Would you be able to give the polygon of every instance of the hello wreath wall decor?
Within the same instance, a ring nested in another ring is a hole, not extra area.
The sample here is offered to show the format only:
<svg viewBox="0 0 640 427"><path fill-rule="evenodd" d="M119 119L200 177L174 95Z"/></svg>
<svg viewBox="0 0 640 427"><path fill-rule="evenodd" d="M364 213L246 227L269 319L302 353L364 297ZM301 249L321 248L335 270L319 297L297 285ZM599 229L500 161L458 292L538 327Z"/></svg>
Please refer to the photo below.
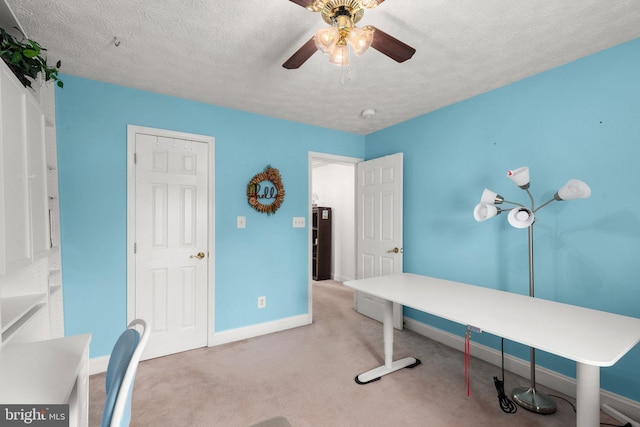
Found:
<svg viewBox="0 0 640 427"><path fill-rule="evenodd" d="M265 213L268 215L274 214L280 207L284 200L285 192L281 177L279 170L268 165L263 172L259 173L252 178L247 187L247 191L248 203L256 210L261 213Z"/></svg>

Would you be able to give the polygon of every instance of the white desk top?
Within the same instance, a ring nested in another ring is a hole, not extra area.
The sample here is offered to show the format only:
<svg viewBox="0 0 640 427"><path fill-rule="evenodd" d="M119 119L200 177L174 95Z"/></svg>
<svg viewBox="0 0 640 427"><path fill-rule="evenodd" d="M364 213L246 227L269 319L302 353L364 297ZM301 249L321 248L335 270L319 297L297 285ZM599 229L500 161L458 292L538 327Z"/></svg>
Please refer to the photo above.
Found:
<svg viewBox="0 0 640 427"><path fill-rule="evenodd" d="M67 403L83 363L82 358L89 345L91 334L85 334L56 339L20 344L8 344L0 349L0 404L62 404Z"/></svg>
<svg viewBox="0 0 640 427"><path fill-rule="evenodd" d="M398 274L344 282L346 286L380 298L398 303L457 323L478 327L486 332L585 364L605 367L614 365L617 361L640 341L640 319L492 289L408 273Z"/></svg>

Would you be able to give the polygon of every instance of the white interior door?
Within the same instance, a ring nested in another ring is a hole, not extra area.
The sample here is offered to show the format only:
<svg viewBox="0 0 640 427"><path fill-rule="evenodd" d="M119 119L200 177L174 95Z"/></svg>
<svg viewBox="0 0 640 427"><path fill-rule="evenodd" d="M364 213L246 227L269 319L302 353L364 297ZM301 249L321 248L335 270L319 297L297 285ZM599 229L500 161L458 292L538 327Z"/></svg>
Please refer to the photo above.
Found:
<svg viewBox="0 0 640 427"><path fill-rule="evenodd" d="M402 272L403 259L402 248L403 231L402 224L403 202L403 153L398 153L393 155L358 163L356 183L357 209L357 274L359 279L398 273ZM356 310L360 313L381 321L383 317L383 300L357 291L354 297ZM394 304L394 327L401 330L403 326L402 305Z"/></svg>
<svg viewBox="0 0 640 427"><path fill-rule="evenodd" d="M209 195L208 180L209 173L208 150L213 148L204 142L146 133L135 133L135 261L134 292L130 294L135 300L133 317L146 319L153 331L145 351L145 358L151 358L200 347L207 346L208 327L208 302L210 298L208 290L209 231L208 224Z"/></svg>

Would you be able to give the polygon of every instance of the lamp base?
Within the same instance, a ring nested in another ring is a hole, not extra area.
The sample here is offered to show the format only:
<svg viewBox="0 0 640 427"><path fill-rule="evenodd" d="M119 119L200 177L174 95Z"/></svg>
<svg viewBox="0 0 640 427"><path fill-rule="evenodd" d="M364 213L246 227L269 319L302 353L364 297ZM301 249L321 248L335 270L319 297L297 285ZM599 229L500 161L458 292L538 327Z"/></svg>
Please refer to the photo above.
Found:
<svg viewBox="0 0 640 427"><path fill-rule="evenodd" d="M536 390L535 387L519 387L512 390L512 400L527 410L541 414L551 414L556 412L556 404L552 399Z"/></svg>

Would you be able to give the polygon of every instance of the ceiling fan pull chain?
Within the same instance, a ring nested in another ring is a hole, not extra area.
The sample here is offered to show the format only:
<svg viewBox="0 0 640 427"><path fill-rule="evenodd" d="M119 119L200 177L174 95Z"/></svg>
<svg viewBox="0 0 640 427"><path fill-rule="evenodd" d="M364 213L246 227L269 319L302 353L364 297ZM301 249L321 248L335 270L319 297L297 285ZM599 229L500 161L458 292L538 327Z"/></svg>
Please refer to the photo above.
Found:
<svg viewBox="0 0 640 427"><path fill-rule="evenodd" d="M349 81L351 80L351 69L349 66L345 67L346 66L341 66L341 83L344 84L345 82L345 68L347 68L347 72L346 75L347 76L346 80Z"/></svg>

